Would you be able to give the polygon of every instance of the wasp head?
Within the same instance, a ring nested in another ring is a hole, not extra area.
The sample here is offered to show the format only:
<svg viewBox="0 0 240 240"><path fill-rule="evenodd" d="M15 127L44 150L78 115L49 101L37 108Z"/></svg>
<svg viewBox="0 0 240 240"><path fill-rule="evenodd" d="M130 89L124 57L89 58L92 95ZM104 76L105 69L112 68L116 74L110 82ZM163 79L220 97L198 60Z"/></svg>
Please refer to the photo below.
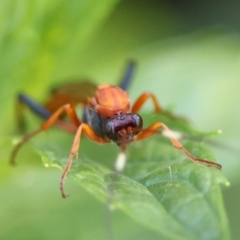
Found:
<svg viewBox="0 0 240 240"><path fill-rule="evenodd" d="M113 117L108 119L105 125L105 133L107 138L113 141L123 150L125 149L127 145L131 143L134 139L134 138L142 129L143 122L141 116L137 114L133 113L127 113L125 114L118 114Z"/></svg>

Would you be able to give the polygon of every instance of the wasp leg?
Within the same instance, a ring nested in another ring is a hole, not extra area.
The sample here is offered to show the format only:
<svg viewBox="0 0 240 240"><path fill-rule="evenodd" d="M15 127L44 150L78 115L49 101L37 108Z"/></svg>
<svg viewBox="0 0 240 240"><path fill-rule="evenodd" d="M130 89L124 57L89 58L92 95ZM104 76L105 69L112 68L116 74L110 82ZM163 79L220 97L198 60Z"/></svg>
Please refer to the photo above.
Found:
<svg viewBox="0 0 240 240"><path fill-rule="evenodd" d="M24 131L26 129L25 124L25 122L23 114L23 107L26 106L37 115L41 117L46 120L47 119L51 117L51 112L49 111L44 107L36 102L28 96L26 94L22 94L22 93L18 95L18 99L16 109L16 116L18 128ZM63 121L58 119L55 123L58 127L68 132L76 132L76 128L77 129L73 124L69 123Z"/></svg>
<svg viewBox="0 0 240 240"><path fill-rule="evenodd" d="M69 104L65 104L54 112L49 119L42 124L41 129L44 130L48 130L59 118L61 114L65 111L73 124L77 127L81 124L81 122L78 118L76 113L73 107Z"/></svg>
<svg viewBox="0 0 240 240"><path fill-rule="evenodd" d="M45 119L49 118L51 115L51 113L46 109L42 106L36 102L28 96L26 94L20 93L18 96L18 102L19 102L27 106L28 107L35 113L39 116Z"/></svg>
<svg viewBox="0 0 240 240"><path fill-rule="evenodd" d="M131 82L132 81L135 68L136 64L134 61L130 61L128 64L123 76L119 84L119 87L125 91L128 89Z"/></svg>
<svg viewBox="0 0 240 240"><path fill-rule="evenodd" d="M145 129L136 136L135 141L143 140L144 139L149 137L158 132L159 129L162 128L168 133L168 136L173 146L178 149L182 151L188 158L194 162L198 162L206 165L215 167L219 169L223 168L222 167L220 164L202 159L197 158L187 151L183 146L174 136L170 129L164 124L160 122L158 122L151 125L147 128Z"/></svg>
<svg viewBox="0 0 240 240"><path fill-rule="evenodd" d="M24 113L24 107L26 106L33 112L37 115L45 119L49 118L51 115L51 113L46 109L42 106L36 102L28 96L26 94L20 93L18 96L16 106L16 111L15 109L17 123L18 129L24 132L26 128L26 126L23 111Z"/></svg>
<svg viewBox="0 0 240 240"><path fill-rule="evenodd" d="M98 143L102 144L110 142L108 139L102 138L96 135L96 134L92 128L88 125L84 123L82 123L78 128L74 138L73 143L71 148L70 153L68 160L61 177L60 184L60 190L63 198L66 198L67 196L64 191L64 181L71 167L73 159L73 157L78 155L78 151L80 146L80 141L81 135L82 133L88 137L91 140Z"/></svg>
<svg viewBox="0 0 240 240"><path fill-rule="evenodd" d="M66 111L68 113L67 114L74 125L68 124L67 122L65 126L64 124L66 123L61 122L62 123L62 127L65 128L69 127L69 132L71 129L71 132L77 129L77 128L81 123L78 119L74 109L68 104L66 104L53 113L51 117L42 124L40 128L32 132L25 135L20 142L16 145L11 153L10 159L10 163L13 164L15 163L15 159L18 152L24 143L25 143L30 139L35 136L40 132L48 130L58 119L62 112Z"/></svg>
<svg viewBox="0 0 240 240"><path fill-rule="evenodd" d="M145 92L141 94L135 102L132 107L132 110L130 110L134 113L138 112L149 98L150 99L153 101L154 108L154 111L157 113L159 113L163 111L159 104L159 103L156 97L153 93L149 92Z"/></svg>

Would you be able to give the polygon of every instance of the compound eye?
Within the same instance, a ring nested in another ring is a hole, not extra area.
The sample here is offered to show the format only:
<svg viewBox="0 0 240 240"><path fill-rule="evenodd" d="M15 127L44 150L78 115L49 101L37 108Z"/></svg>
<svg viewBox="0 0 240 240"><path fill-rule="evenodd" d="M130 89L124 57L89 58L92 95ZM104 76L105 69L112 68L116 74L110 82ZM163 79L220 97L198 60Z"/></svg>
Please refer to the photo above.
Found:
<svg viewBox="0 0 240 240"><path fill-rule="evenodd" d="M112 140L115 141L117 140L117 136L114 122L112 121L108 121L105 126L105 132L107 137Z"/></svg>
<svg viewBox="0 0 240 240"><path fill-rule="evenodd" d="M143 121L140 115L136 114L133 114L132 117L133 120L135 125L134 127L138 128L136 129L141 129L143 125Z"/></svg>
<svg viewBox="0 0 240 240"><path fill-rule="evenodd" d="M106 128L106 133L110 133L110 134L114 133L115 126L114 122L110 121L108 123L107 121Z"/></svg>

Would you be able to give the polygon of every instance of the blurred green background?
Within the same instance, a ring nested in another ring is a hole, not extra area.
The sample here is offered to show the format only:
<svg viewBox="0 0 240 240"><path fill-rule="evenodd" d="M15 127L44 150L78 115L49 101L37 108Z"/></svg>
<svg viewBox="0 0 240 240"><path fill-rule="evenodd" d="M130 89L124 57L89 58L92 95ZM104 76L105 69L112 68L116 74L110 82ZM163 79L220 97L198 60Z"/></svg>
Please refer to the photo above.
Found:
<svg viewBox="0 0 240 240"><path fill-rule="evenodd" d="M163 107L168 107L190 119L197 128L203 131L222 129L222 135L215 139L225 147L216 147L209 145L215 154L217 159L223 166L223 171L231 183L230 188L223 187L224 200L230 223L232 239L240 239L239 221L240 181L239 127L240 51L240 17L238 11L240 4L215 3L190 3L186 1L124 1L108 0L100 1L94 0L72 1L22 1L0 0L0 99L1 103L0 148L0 195L0 239L106 239L105 212L104 206L69 180L66 188L73 194L66 200L62 200L59 193L58 184L60 174L58 170L44 168L39 157L27 145L19 155L17 167L11 168L7 162L12 146L12 136L16 131L14 115L14 105L17 92L24 91L41 102L45 99L51 86L60 81L77 77L89 78L98 83L117 83L129 58L137 61L138 67L129 91L132 101L146 89L156 93ZM115 211L112 216L113 230L117 239L158 239L158 235L151 231L140 226L120 211ZM29 129L36 127L41 122L29 114ZM147 104L145 111L151 111L151 106Z"/></svg>

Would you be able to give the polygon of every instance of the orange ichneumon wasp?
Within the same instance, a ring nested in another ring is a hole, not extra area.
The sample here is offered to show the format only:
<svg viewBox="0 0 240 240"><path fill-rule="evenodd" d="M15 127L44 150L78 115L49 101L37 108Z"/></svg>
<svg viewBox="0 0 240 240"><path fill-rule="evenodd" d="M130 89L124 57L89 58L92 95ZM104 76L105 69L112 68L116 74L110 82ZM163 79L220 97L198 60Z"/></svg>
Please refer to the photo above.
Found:
<svg viewBox="0 0 240 240"><path fill-rule="evenodd" d="M118 86L114 86L107 84L102 84L96 87L95 85L89 82L81 82L67 83L52 91L52 98L43 106L39 105L24 94L19 94L18 98L21 105L26 105L34 112L46 120L37 130L23 136L22 140L15 146L11 154L10 163L15 163L16 155L23 144L40 132L48 130L51 126L56 125L64 130L75 134L67 163L61 176L60 185L60 190L63 198L67 197L64 190L64 181L71 167L74 156L77 156L80 145L80 140L82 133L91 140L97 143L102 144L114 142L120 147L122 155L120 154L118 159L125 159L124 153L127 147L130 143L148 138L155 134L159 133L162 128L165 131L173 146L177 149L181 150L190 160L221 169L221 165L217 163L195 157L185 149L178 139L176 139L172 132L164 123L160 122L154 123L147 128L143 128L143 121L141 117L138 113L147 100L151 100L153 104L155 113L160 113L163 111L155 95L150 92L145 92L140 95L132 106L126 91L132 78L135 63L130 62L126 70L122 80ZM83 104L83 113L81 121L78 117L74 108L78 104ZM69 117L70 122L65 122L62 118L63 113ZM122 162L116 166L116 170L121 171L123 167Z"/></svg>

